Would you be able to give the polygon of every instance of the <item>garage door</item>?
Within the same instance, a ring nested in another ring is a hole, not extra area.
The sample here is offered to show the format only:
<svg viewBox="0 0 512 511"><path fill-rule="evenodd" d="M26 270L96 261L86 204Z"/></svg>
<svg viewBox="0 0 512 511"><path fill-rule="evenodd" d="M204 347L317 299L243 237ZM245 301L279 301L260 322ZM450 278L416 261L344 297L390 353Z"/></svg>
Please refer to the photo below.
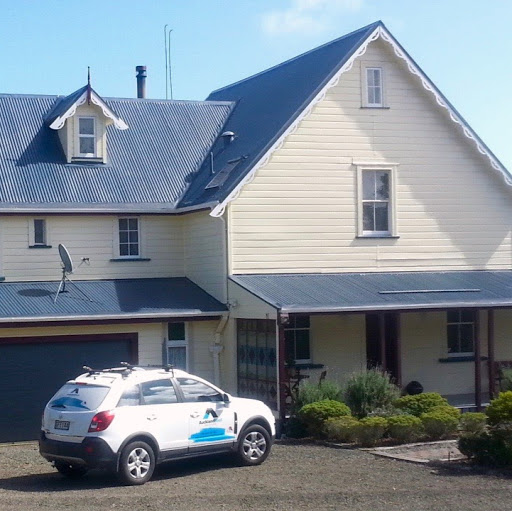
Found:
<svg viewBox="0 0 512 511"><path fill-rule="evenodd" d="M47 401L64 382L83 372L83 365L95 368L117 367L121 361L136 363L137 334L121 334L115 335L81 336L11 339L0 339L0 442L35 440L39 434L42 411Z"/></svg>

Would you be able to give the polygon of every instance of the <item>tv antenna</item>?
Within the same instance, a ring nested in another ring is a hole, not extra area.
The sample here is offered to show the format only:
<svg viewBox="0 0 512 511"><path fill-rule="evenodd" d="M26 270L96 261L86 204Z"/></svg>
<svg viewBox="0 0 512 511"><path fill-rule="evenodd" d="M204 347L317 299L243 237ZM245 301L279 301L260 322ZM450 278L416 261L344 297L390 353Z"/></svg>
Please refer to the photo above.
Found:
<svg viewBox="0 0 512 511"><path fill-rule="evenodd" d="M60 244L58 246L59 255L61 260L62 271L62 275L56 295L54 301L55 304L60 293L66 292L66 281L74 285L79 292L89 301L92 302L92 300L77 286L73 282L68 276L73 273L75 268L74 268L72 260L68 250L64 245ZM83 258L80 267L84 262L88 262L90 260L87 258Z"/></svg>

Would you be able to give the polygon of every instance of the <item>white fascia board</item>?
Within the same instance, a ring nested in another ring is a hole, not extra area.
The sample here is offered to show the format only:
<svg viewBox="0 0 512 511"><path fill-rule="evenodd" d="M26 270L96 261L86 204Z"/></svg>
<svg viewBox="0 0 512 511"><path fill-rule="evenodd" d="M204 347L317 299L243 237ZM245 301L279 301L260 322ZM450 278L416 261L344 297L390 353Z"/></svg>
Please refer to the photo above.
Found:
<svg viewBox="0 0 512 511"><path fill-rule="evenodd" d="M185 317L193 319L196 318L227 315L229 312L225 311L197 312L190 312L157 313L123 314L101 315L74 315L64 316L22 317L4 317L0 318L0 324L5 323L27 323L50 322L60 322L65 323L71 321L91 321L120 320L155 319L155 320L174 317Z"/></svg>
<svg viewBox="0 0 512 511"><path fill-rule="evenodd" d="M325 96L328 90L338 84L341 76L352 68L356 59L365 53L370 43L376 40L380 37L391 45L396 55L405 61L410 72L419 77L424 88L434 95L437 103L448 111L452 121L461 127L465 136L474 142L479 152L488 158L492 167L501 173L507 185L512 186L512 176L507 170L497 159L489 149L461 116L454 109L433 83L422 71L385 27L379 26L371 33L335 75L323 88L303 111L249 172L228 196L213 209L210 215L214 217L222 216L228 204L239 196L243 187L253 181L258 170L267 164L274 152L281 148L288 136L296 131L301 121L310 115L313 109Z"/></svg>
<svg viewBox="0 0 512 511"><path fill-rule="evenodd" d="M123 130L128 129L128 125L110 109L102 99L93 91L91 91L90 95L92 103L100 107L105 116L113 121L114 125L117 129ZM88 95L88 91L84 91L84 93L78 98L76 102L72 104L68 110L60 116L55 119L50 125L50 129L59 130L64 126L66 120L74 115L75 115L77 107L85 103Z"/></svg>

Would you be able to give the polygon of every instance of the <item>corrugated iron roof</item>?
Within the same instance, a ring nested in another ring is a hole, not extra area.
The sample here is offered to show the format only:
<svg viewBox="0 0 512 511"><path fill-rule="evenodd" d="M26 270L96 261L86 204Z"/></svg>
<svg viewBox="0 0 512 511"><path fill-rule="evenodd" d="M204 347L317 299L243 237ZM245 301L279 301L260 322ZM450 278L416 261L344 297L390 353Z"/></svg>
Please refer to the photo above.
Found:
<svg viewBox="0 0 512 511"><path fill-rule="evenodd" d="M234 132L235 138L231 143L225 144L221 136L214 148L214 172L219 172L229 161L242 157L243 159L221 186L216 188L205 188L212 178L209 166L205 164L179 205L187 206L204 202L220 201L227 197L253 166L257 163L351 56L366 38L382 23L376 22L276 66L263 72L211 93L207 100L236 102L236 106L223 129Z"/></svg>
<svg viewBox="0 0 512 511"><path fill-rule="evenodd" d="M199 168L234 106L228 102L212 102L162 101L141 99L105 99L106 103L127 122L129 129L120 131L111 126L107 128L108 164L66 164L57 132L49 128L45 121L46 116L60 99L54 96L0 95L0 208L25 207L45 208L57 205L69 208L88 206L92 207L134 204L141 210L155 204L161 209L172 210Z"/></svg>
<svg viewBox="0 0 512 511"><path fill-rule="evenodd" d="M453 271L451 272L408 272L317 274L275 274L233 275L230 279L253 294L282 312L297 313L403 310L460 308L473 307L512 307L512 271Z"/></svg>
<svg viewBox="0 0 512 511"><path fill-rule="evenodd" d="M227 312L226 307L187 278L157 278L153 279L135 279L88 281L77 281L66 284L66 291L60 294L54 303L59 282L0 282L0 322L47 321L154 318L179 316L185 317L217 316Z"/></svg>

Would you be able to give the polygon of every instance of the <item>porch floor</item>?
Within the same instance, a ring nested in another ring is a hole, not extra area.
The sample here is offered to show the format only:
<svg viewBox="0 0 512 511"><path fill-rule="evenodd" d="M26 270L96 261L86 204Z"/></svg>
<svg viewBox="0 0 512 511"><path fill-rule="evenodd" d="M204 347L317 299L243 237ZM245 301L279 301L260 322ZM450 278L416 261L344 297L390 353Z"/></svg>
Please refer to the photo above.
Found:
<svg viewBox="0 0 512 511"><path fill-rule="evenodd" d="M474 393L467 394L459 394L449 395L443 396L448 400L449 404L458 408L464 411L472 411L476 410L475 397ZM483 392L481 396L482 403L482 407L487 407L489 404L489 393Z"/></svg>

